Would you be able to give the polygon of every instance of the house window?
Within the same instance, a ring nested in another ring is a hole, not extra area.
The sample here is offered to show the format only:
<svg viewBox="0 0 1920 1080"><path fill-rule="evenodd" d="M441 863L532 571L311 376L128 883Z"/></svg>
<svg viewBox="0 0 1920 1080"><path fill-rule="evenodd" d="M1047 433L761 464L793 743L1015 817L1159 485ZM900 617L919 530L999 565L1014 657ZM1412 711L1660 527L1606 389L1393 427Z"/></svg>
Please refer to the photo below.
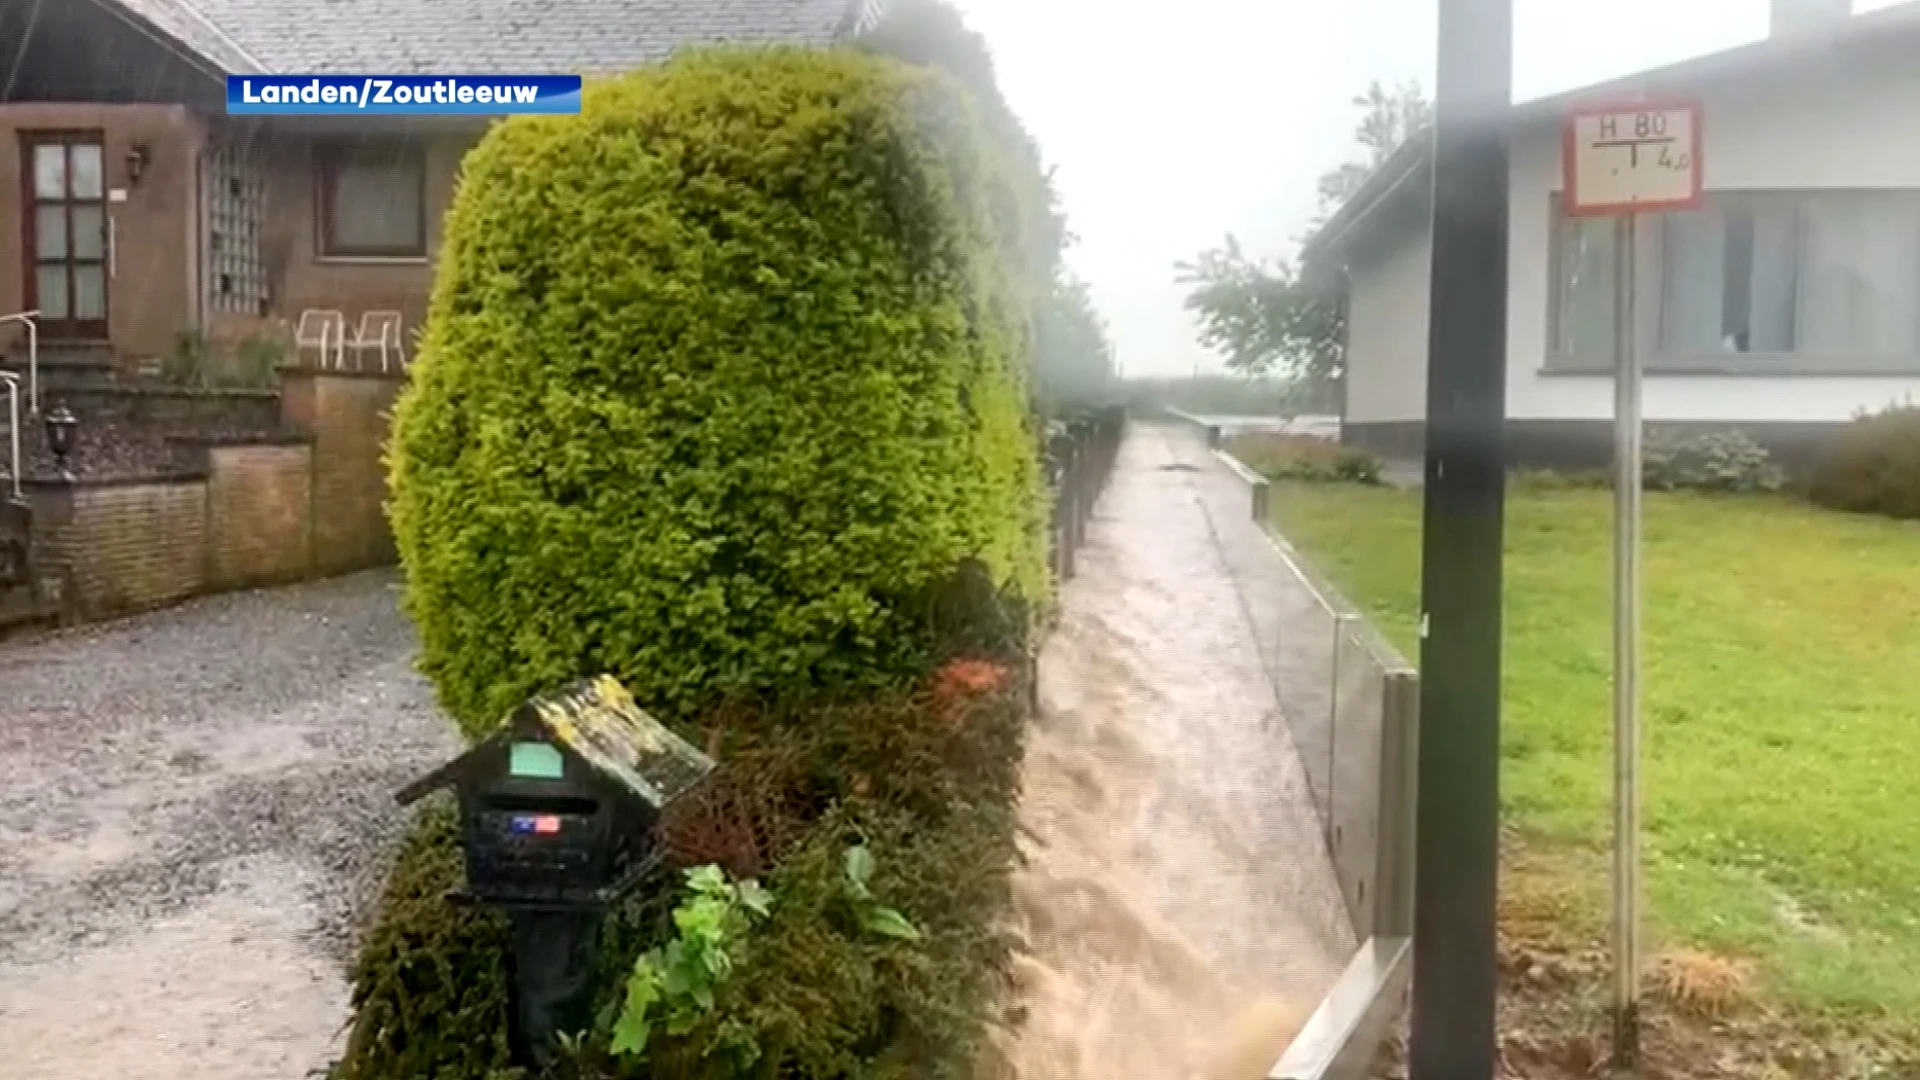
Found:
<svg viewBox="0 0 1920 1080"><path fill-rule="evenodd" d="M424 153L417 143L397 142L382 144L357 144L321 147L318 156L319 254L329 257L417 258L426 256L426 213Z"/></svg>
<svg viewBox="0 0 1920 1080"><path fill-rule="evenodd" d="M1553 354L1558 358L1585 363L1610 363L1614 360L1616 235L1614 219L1606 217L1575 217L1561 213L1555 202L1555 230L1551 259L1554 269L1552 327Z"/></svg>
<svg viewBox="0 0 1920 1080"><path fill-rule="evenodd" d="M1809 358L1831 366L1920 357L1920 193L1898 192L1733 193L1711 197L1702 209L1666 216L1661 228L1660 354L1677 359L1750 355Z"/></svg>

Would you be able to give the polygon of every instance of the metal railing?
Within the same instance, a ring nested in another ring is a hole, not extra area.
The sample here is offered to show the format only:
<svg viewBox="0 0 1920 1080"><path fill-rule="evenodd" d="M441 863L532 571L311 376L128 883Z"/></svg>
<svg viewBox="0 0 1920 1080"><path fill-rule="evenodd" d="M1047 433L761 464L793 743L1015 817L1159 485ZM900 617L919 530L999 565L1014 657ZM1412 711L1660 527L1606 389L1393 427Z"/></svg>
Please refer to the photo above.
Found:
<svg viewBox="0 0 1920 1080"><path fill-rule="evenodd" d="M0 326L11 324L24 325L27 334L28 350L27 382L28 416L39 416L38 352L37 319L41 313L37 309L0 316Z"/></svg>
<svg viewBox="0 0 1920 1080"><path fill-rule="evenodd" d="M1306 772L1329 856L1359 945L1344 972L1269 1077L1273 1080L1361 1080L1401 1012L1411 973L1418 680L1416 669L1372 629L1358 611L1312 572L1271 524L1269 486L1265 478L1221 449L1218 430L1196 417L1178 416L1201 430L1214 459L1199 478L1202 501L1256 640L1278 709Z"/></svg>
<svg viewBox="0 0 1920 1080"><path fill-rule="evenodd" d="M8 474L11 499L17 503L23 499L22 481L24 468L21 441L21 425L19 377L9 372L0 372L0 385L4 385L7 397L7 407L9 454L9 470Z"/></svg>
<svg viewBox="0 0 1920 1080"><path fill-rule="evenodd" d="M1061 582L1074 577L1077 555L1084 542L1093 507L1110 478L1125 429L1126 415L1124 406L1111 406L1089 412L1067 422L1056 425L1044 451L1048 483L1054 495L1051 529L1053 570Z"/></svg>

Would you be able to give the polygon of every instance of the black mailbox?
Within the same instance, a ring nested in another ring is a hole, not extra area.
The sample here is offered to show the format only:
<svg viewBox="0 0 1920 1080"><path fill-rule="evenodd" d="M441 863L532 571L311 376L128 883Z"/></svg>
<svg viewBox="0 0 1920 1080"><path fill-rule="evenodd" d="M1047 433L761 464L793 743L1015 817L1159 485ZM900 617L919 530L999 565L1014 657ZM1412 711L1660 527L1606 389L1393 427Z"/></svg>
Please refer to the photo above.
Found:
<svg viewBox="0 0 1920 1080"><path fill-rule="evenodd" d="M699 783L714 768L711 760L645 713L617 680L604 675L527 702L499 730L457 758L404 788L397 797L406 805L441 787L454 787L459 803L470 897L505 907L552 908L605 907L648 870L656 857L651 832L664 807Z"/></svg>
<svg viewBox="0 0 1920 1080"><path fill-rule="evenodd" d="M508 1040L516 1063L538 1069L551 1063L557 1035L581 1030L589 1020L593 950L606 909L643 876L658 858L652 832L664 809L711 774L714 762L645 713L616 679L605 675L526 702L494 733L463 754L402 789L396 796L404 806L446 786L456 789L467 873L466 898L505 908L513 935Z"/></svg>

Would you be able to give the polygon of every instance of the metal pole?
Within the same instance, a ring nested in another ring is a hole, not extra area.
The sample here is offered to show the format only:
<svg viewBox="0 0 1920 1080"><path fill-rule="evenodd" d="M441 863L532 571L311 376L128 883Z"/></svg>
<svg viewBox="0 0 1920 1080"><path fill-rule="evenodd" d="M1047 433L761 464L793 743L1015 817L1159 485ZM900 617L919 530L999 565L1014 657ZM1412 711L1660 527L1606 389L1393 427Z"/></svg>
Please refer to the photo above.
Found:
<svg viewBox="0 0 1920 1080"><path fill-rule="evenodd" d="M1641 369L1636 339L1635 252L1636 217L1625 213L1617 219L1615 432L1614 655L1615 817L1613 903L1613 1047L1616 1067L1631 1068L1637 1065L1639 1045L1640 905L1639 744L1639 557L1642 474Z"/></svg>
<svg viewBox="0 0 1920 1080"><path fill-rule="evenodd" d="M1498 865L1501 578L1505 468L1505 409L1512 0L1439 0L1434 146L1423 549L1412 1012L1409 1058L1411 1080L1489 1080L1496 1075L1496 909Z"/></svg>

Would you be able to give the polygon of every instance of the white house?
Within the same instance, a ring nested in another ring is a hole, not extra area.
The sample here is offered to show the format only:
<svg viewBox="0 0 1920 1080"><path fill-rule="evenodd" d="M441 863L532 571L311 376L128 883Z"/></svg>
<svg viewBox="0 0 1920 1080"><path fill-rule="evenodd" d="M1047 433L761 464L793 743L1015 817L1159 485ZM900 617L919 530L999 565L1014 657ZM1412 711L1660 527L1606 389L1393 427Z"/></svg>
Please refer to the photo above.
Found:
<svg viewBox="0 0 1920 1080"><path fill-rule="evenodd" d="M1773 0L1773 29L1767 40L1514 108L1510 163L1507 409L1511 458L1537 464L1592 464L1607 460L1612 409L1613 236L1610 218L1570 219L1559 211L1562 123L1571 106L1640 96L1700 101L1703 112L1703 207L1639 220L1635 333L1646 365L1644 408L1650 428L1737 427L1792 461L1857 412L1920 396L1920 2L1851 16L1849 0ZM1343 438L1390 456L1418 454L1422 445L1430 274L1431 140L1423 137L1401 147L1308 245L1307 261L1346 272L1349 308Z"/></svg>

